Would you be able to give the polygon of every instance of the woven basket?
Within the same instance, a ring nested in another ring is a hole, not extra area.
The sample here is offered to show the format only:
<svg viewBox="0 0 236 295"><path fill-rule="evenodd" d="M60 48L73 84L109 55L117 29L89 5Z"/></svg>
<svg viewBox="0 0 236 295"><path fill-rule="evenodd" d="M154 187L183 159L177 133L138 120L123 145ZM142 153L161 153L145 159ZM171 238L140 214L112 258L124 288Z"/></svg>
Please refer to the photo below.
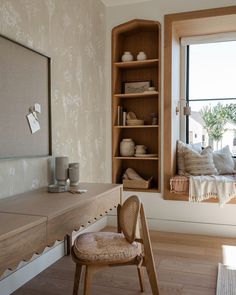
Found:
<svg viewBox="0 0 236 295"><path fill-rule="evenodd" d="M142 189L146 189L150 188L151 183L152 179L152 177L148 180L135 180L123 179L123 187L126 188L133 188Z"/></svg>

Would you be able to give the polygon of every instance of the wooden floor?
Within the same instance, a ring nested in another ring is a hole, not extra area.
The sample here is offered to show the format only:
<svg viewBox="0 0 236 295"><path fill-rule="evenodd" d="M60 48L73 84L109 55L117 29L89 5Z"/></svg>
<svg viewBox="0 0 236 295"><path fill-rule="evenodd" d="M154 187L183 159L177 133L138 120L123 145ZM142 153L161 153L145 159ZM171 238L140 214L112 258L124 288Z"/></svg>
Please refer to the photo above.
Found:
<svg viewBox="0 0 236 295"><path fill-rule="evenodd" d="M158 232L151 232L152 245L154 253L158 277L160 284L160 295L174 295L178 294L185 295L215 295L216 290L217 268L218 263L223 261L222 252L222 245L236 245L236 239L225 239L203 236L178 234ZM72 294L73 278L75 266L69 256L63 258L47 269L15 292L14 295L63 295ZM127 266L123 267L108 268L103 271L96 274L93 280L93 295L131 295L140 294L137 272L135 266ZM145 294L151 294L148 281L146 276L145 287ZM79 294L82 294L82 287Z"/></svg>

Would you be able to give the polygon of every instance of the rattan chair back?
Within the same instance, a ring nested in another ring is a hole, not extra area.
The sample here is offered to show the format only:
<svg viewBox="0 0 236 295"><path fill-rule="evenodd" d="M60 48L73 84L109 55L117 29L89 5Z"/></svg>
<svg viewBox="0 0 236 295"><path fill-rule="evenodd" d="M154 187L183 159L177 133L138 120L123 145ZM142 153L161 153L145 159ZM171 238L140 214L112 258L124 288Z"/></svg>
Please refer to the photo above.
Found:
<svg viewBox="0 0 236 295"><path fill-rule="evenodd" d="M126 239L129 243L133 243L136 237L136 230L138 222L139 213L140 213L141 202L139 198L137 196L133 195L133 196L129 197L123 204L120 210L119 215L119 223L121 230L123 233Z"/></svg>

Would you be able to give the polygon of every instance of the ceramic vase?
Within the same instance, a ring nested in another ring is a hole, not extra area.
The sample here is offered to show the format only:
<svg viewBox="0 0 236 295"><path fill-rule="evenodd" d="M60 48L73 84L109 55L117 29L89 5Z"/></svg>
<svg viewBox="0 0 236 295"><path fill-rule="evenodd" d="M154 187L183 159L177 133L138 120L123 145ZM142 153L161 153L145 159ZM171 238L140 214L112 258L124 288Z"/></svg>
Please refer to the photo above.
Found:
<svg viewBox="0 0 236 295"><path fill-rule="evenodd" d="M55 175L58 185L60 185L65 186L67 182L68 178L68 171L69 159L70 158L62 156L64 157L56 157L55 160Z"/></svg>
<svg viewBox="0 0 236 295"><path fill-rule="evenodd" d="M140 61L148 59L147 58L147 54L146 56L145 52L142 51L138 53L140 54L137 55L137 60Z"/></svg>
<svg viewBox="0 0 236 295"><path fill-rule="evenodd" d="M120 144L120 155L126 157L130 156L134 156L135 150L135 144L133 140L131 139L123 139Z"/></svg>
<svg viewBox="0 0 236 295"><path fill-rule="evenodd" d="M71 187L75 187L79 185L79 163L70 163L69 166L69 175L70 185Z"/></svg>
<svg viewBox="0 0 236 295"><path fill-rule="evenodd" d="M123 55L122 56L122 61L124 62L133 61L133 56L129 51L125 51Z"/></svg>

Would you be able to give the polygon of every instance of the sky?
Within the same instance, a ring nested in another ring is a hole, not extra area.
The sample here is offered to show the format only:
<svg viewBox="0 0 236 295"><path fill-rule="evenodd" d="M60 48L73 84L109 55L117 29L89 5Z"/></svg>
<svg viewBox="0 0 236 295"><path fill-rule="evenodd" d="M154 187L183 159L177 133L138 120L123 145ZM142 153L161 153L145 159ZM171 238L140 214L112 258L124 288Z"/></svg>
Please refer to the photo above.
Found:
<svg viewBox="0 0 236 295"><path fill-rule="evenodd" d="M190 70L189 97L190 99L209 98L236 98L236 41L231 41L229 42L224 42L190 45Z"/></svg>

